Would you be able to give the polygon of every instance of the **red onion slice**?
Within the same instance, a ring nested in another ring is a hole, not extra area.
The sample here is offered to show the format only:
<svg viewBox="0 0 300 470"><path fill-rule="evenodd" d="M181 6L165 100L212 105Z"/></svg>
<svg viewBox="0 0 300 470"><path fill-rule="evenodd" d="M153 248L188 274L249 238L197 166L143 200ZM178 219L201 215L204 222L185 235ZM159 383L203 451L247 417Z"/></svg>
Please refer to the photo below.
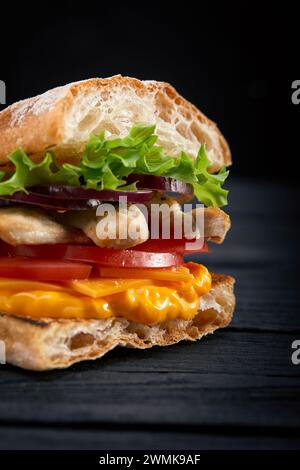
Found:
<svg viewBox="0 0 300 470"><path fill-rule="evenodd" d="M193 189L191 185L172 178L138 174L132 174L126 179L129 184L137 181L137 191L122 191L106 190L86 189L83 187L77 187L65 185L40 185L29 188L31 192L27 193L20 191L10 196L0 196L1 205L13 203L19 203L35 205L47 208L62 210L83 210L97 208L103 201L112 202L118 202L121 195L126 196L129 203L148 203L157 191L171 193L184 200L192 199L193 195Z"/></svg>
<svg viewBox="0 0 300 470"><path fill-rule="evenodd" d="M31 193L59 198L89 199L93 199L105 201L117 201L120 195L126 196L130 202L143 202L149 200L152 196L154 191L162 191L185 196L187 198L193 198L193 189L190 184L167 177L138 174L132 174L127 177L127 183L130 184L137 181L137 191L107 190L86 189L83 187L77 187L65 185L43 185L35 186L30 188Z"/></svg>
<svg viewBox="0 0 300 470"><path fill-rule="evenodd" d="M159 191L163 191L170 192L187 195L191 195L193 198L193 190L192 186L188 183L183 182L175 179L174 178L157 176L142 174L132 174L127 177L127 183L130 184L137 181L137 189L149 189Z"/></svg>
<svg viewBox="0 0 300 470"><path fill-rule="evenodd" d="M154 196L154 191L121 192L115 191L101 191L101 198L98 193L98 198L89 198L81 199L68 196L62 197L40 194L31 192L27 194L23 192L17 192L11 196L1 196L0 200L4 202L15 203L20 203L39 206L50 209L63 210L77 210L96 209L103 201L118 202L120 196L127 196L127 202L134 203L140 203L147 202Z"/></svg>

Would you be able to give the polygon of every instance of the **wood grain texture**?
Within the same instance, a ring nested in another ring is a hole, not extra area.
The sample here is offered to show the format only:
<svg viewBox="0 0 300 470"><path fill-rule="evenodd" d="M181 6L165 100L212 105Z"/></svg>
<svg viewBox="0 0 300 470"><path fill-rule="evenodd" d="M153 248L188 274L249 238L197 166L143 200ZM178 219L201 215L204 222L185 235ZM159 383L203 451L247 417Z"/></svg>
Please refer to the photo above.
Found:
<svg viewBox="0 0 300 470"><path fill-rule="evenodd" d="M235 450L236 448L246 450L297 450L300 446L300 436L293 436L286 440L285 432L275 435L266 430L261 434L242 433L241 430L230 433L224 430L219 433L213 432L192 432L184 429L180 432L164 431L153 429L110 429L106 428L100 429L91 428L87 429L61 428L57 429L38 427L16 427L0 427L0 434L3 438L0 443L0 449L15 450L15 440L19 441L19 450L37 449L48 450L56 449L61 450L73 450L74 448L82 450L126 450L130 449L157 450L180 450L185 449L198 451L205 450Z"/></svg>
<svg viewBox="0 0 300 470"><path fill-rule="evenodd" d="M0 366L0 440L2 448L25 448L140 449L181 448L200 449L209 448L232 449L236 448L279 449L300 448L300 366L294 366L291 361L291 342L300 338L299 293L299 277L296 263L299 235L297 220L299 210L295 205L295 189L287 187L278 188L270 183L256 183L249 181L232 182L230 210L233 221L233 229L222 247L213 247L213 253L198 258L213 270L234 275L236 279L237 308L231 326L197 343L183 343L167 348L157 348L147 351L118 349L96 362L77 365L68 370L40 374L19 370L10 366Z"/></svg>

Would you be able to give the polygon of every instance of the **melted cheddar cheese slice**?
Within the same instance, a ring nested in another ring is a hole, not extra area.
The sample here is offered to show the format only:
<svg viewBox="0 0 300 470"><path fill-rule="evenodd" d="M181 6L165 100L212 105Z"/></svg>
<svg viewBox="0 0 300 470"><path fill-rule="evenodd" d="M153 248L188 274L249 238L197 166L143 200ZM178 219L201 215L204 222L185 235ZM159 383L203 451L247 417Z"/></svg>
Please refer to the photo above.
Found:
<svg viewBox="0 0 300 470"><path fill-rule="evenodd" d="M35 318L69 318L92 319L105 319L113 317L123 317L131 321L148 324L154 324L174 319L189 320L195 316L198 310L200 297L208 292L211 286L211 276L206 267L202 265L190 262L180 269L185 273L189 272L184 281L172 281L156 279L113 279L103 278L80 281L73 281L65 284L24 281L9 279L0 279L0 311L10 314Z"/></svg>

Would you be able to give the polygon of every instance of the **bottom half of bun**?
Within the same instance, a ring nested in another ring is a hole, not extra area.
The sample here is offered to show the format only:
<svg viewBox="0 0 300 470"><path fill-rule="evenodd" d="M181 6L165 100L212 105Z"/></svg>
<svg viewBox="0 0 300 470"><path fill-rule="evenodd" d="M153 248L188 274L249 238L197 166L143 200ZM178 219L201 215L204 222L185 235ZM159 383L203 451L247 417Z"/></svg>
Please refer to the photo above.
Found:
<svg viewBox="0 0 300 470"><path fill-rule="evenodd" d="M154 346L168 346L183 340L189 340L194 341L209 333L213 333L216 329L225 327L230 323L235 305L235 298L233 289L234 279L229 276L212 274L213 283L209 293L201 297L199 313L191 320L171 320L163 323L152 325L131 322L123 318L113 318L102 320L64 319L54 319L42 318L38 320L28 317L11 316L0 312L0 338L5 344L7 362L25 369L36 370L40 371L54 369L66 368L77 362L99 358L117 346L145 349Z"/></svg>

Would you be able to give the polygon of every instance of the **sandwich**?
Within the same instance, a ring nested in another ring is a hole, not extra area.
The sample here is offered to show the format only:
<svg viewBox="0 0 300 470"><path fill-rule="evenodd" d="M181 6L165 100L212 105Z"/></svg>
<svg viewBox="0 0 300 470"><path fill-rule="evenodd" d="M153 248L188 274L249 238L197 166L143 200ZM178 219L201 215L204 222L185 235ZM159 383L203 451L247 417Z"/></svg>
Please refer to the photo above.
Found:
<svg viewBox="0 0 300 470"><path fill-rule="evenodd" d="M182 340L194 341L230 324L235 304L233 277L212 273L202 264L211 243L222 243L230 226L230 217L220 208L227 204L227 190L223 187L231 160L230 147L216 125L165 82L145 81L119 75L108 78L95 78L59 87L9 106L0 113L0 339L5 345L7 362L26 369L41 370L65 368L79 361L99 358L117 346L140 348L171 345ZM186 225L189 220L188 231L174 230ZM167 235L161 226L168 219ZM192 255L202 262L188 261Z"/></svg>

